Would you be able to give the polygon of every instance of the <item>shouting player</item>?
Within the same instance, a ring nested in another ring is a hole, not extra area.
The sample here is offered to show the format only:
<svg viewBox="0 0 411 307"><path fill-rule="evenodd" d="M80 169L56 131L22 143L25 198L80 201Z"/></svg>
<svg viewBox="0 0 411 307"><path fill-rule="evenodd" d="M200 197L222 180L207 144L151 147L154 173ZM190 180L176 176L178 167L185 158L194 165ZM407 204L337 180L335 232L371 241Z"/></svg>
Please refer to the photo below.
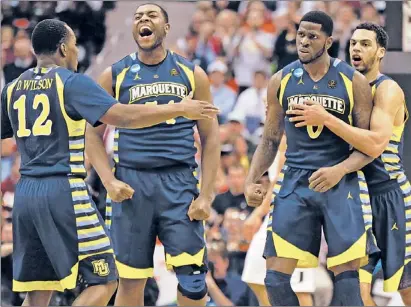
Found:
<svg viewBox="0 0 411 307"><path fill-rule="evenodd" d="M293 118L301 123L297 125L324 125L359 150L374 157L374 161L363 169L371 197L371 203L373 218L373 229L381 255L373 255L370 263L361 270L360 278L364 302L368 305L373 304L370 294L371 275L380 256L384 275L384 291L391 292L399 290L406 306L411 305L411 242L409 238L411 231L410 221L411 215L411 187L405 175L401 158L403 147L403 133L408 114L403 91L395 81L380 72L380 65L386 51L388 38L387 34L381 26L370 23L364 23L357 26L350 40L350 53L352 66L358 71L365 75L372 88L374 103L369 132L348 125L325 111L323 107L319 105L304 106L295 113L298 117ZM339 166L333 168L334 174L339 174Z"/></svg>
<svg viewBox="0 0 411 307"><path fill-rule="evenodd" d="M201 119L215 116L216 110L207 103L187 100L182 104L188 112L182 112L178 106L152 106L124 105L119 103L88 77L75 73L78 64L77 57L76 37L71 28L61 21L49 19L39 23L33 31L32 42L39 66L26 71L3 89L1 97L1 139L15 137L21 157L21 177L16 187L13 211L13 292L28 292L23 305L48 306L53 290L62 291L75 288L80 277L87 287L75 301L73 305L106 305L117 287L117 274L112 247L104 229L102 220L89 194L85 183L86 171L84 164L84 153L86 121L96 127L100 122L127 128L138 128L168 120L181 115L196 119ZM123 197L130 198L134 190L126 184L118 181L116 188Z"/></svg>
<svg viewBox="0 0 411 307"><path fill-rule="evenodd" d="M164 246L167 266L173 269L178 280L178 305L205 305L207 290L205 279L207 270L205 258L204 220L209 217L214 191L214 186L220 155L218 124L216 120L201 120L195 121L182 117L177 117L154 126L142 129L116 129L114 143L115 173L112 172L102 140L104 128L88 129L87 141L91 144L87 154L111 197L111 207L107 206L107 216L114 247L120 282L114 305L143 305L144 289L147 278L153 276L153 255L157 235ZM105 70L100 79L100 84L123 104L148 105L157 105L178 104L189 93L196 99L211 101L209 81L205 72L182 57L166 49L164 45L164 40L170 28L167 12L160 6L153 4L139 5L134 15L133 35L138 47L138 51L128 55ZM201 191L198 196L197 180L194 174L197 165L195 161L194 129L196 125L201 139ZM127 183L136 191L131 199L125 200L112 192L116 178Z"/></svg>
<svg viewBox="0 0 411 307"><path fill-rule="evenodd" d="M362 205L367 209L367 195L365 180L362 173L354 172L371 161L371 158L355 150L350 156L350 146L324 126L297 128L286 115L286 111L310 98L323 102L327 106L327 111L335 113L343 121L365 129L369 128L372 105L371 91L366 78L344 62L330 57L327 52L332 43L333 20L326 14L318 11L312 11L303 16L298 29L297 36L298 60L285 67L271 78L268 89L268 115L262 140L256 151L247 180L246 194L249 205L259 206L266 192L257 182L274 160L284 129L287 137L286 164L277 182L271 215L267 230L267 240L264 254L267 260L267 272L265 282L271 305L298 305L298 301L290 285L291 275L296 267L317 267L322 227L328 244L328 255L327 264L336 276L332 305L362 305L359 286L359 267L368 259L368 239L372 239L371 224L367 225L364 219L372 216L364 216ZM335 178L333 173L329 171L330 167L339 164L346 175L341 178ZM326 193L317 193L329 189Z"/></svg>

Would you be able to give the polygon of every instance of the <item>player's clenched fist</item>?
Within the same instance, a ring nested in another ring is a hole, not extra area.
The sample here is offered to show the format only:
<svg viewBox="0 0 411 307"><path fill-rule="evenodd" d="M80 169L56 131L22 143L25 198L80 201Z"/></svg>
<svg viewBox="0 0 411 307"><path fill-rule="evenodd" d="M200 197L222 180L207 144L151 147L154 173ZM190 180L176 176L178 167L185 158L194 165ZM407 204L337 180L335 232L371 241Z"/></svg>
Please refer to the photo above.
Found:
<svg viewBox="0 0 411 307"><path fill-rule="evenodd" d="M132 188L127 184L121 181L116 179L113 179L108 182L104 184L108 194L112 201L117 202L121 202L125 200L126 199L131 199L134 193L134 189Z"/></svg>
<svg viewBox="0 0 411 307"><path fill-rule="evenodd" d="M204 198L200 196L195 201L194 199L190 206L188 211L188 215L191 221L194 220L206 220L209 218L211 211L211 201Z"/></svg>
<svg viewBox="0 0 411 307"><path fill-rule="evenodd" d="M248 205L252 207L257 207L261 205L267 193L267 190L260 184L256 184L252 183L246 185L245 195Z"/></svg>
<svg viewBox="0 0 411 307"><path fill-rule="evenodd" d="M189 92L191 93L180 102L184 109L185 117L189 119L195 120L208 119L213 119L215 115L219 114L219 109L215 106L210 103L210 102L198 100L192 100L193 92Z"/></svg>

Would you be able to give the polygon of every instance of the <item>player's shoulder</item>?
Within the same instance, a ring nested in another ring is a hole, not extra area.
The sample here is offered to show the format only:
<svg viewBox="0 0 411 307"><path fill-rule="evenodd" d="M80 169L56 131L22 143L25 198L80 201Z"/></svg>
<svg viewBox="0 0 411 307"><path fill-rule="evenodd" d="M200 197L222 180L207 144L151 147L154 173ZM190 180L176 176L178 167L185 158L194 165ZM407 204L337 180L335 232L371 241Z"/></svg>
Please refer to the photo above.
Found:
<svg viewBox="0 0 411 307"><path fill-rule="evenodd" d="M331 58L331 65L336 68L336 69L338 72L343 74L351 80L353 78L356 71L355 68L350 65L346 62L341 60L342 59L335 58Z"/></svg>
<svg viewBox="0 0 411 307"><path fill-rule="evenodd" d="M116 62L111 65L111 68L113 72L120 71L124 69L125 68L132 66L136 62L137 58L137 52L133 52L133 53L127 55L122 58Z"/></svg>
<svg viewBox="0 0 411 307"><path fill-rule="evenodd" d="M180 65L182 65L189 68L192 71L194 71L196 65L192 62L183 56L171 50L168 50L169 54L169 55L173 61L174 61Z"/></svg>
<svg viewBox="0 0 411 307"><path fill-rule="evenodd" d="M281 71L281 78L283 78L287 76L292 74L296 76L297 77L301 77L301 76L303 73L302 62L301 64L300 60L295 60L297 61L292 62L284 67Z"/></svg>

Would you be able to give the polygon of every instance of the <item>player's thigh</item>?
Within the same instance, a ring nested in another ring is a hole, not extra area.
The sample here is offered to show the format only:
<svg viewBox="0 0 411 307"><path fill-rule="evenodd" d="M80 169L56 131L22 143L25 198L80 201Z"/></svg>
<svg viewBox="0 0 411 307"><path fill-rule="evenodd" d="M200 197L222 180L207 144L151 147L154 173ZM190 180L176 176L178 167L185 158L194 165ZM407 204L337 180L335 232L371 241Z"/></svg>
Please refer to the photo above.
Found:
<svg viewBox="0 0 411 307"><path fill-rule="evenodd" d="M13 214L13 223L15 223L15 249L14 274L16 282L14 284L16 291L24 290L54 290L71 289L75 287L77 280L79 247L75 212L71 189L67 177L49 177L40 179L22 178L17 186L15 205L17 209ZM27 283L27 281L35 281L35 283Z"/></svg>
<svg viewBox="0 0 411 307"><path fill-rule="evenodd" d="M274 190L274 194L269 221L267 229L267 237L264 255L267 259L271 257L298 259L298 267L316 267L318 263L318 257L321 241L321 220L316 207L308 202L314 193L308 189L308 185L302 185L301 182L308 182L309 172L302 170L287 168L281 173Z"/></svg>
<svg viewBox="0 0 411 307"><path fill-rule="evenodd" d="M381 258L384 276L384 290L388 292L396 291L411 286L411 268L409 264L411 257L411 238L409 234L411 231L411 227L408 226L411 221L411 211L407 214L407 194L411 195L406 185L402 188L399 186L379 194L373 193L371 199L374 215L374 227L378 245L381 250ZM408 205L411 210L411 200Z"/></svg>
<svg viewBox="0 0 411 307"><path fill-rule="evenodd" d="M158 194L158 199L159 205L157 215L159 216L158 223L158 230L159 238L165 248L167 265L175 267L194 264L200 266L204 264L206 254L205 249L204 226L204 221L195 220L191 221L188 216L188 211L191 204L198 196L197 181L191 170L187 169L161 175L162 180Z"/></svg>
<svg viewBox="0 0 411 307"><path fill-rule="evenodd" d="M369 194L362 172L347 174L334 188L326 192L327 199L322 208L324 219L324 233L328 246L328 255L327 264L329 268L349 263L359 259L362 266L366 264L368 260L368 255L378 251L372 231L372 215Z"/></svg>
<svg viewBox="0 0 411 307"><path fill-rule="evenodd" d="M115 253L117 266L120 277L125 278L139 279L153 277L153 257L157 232L155 217L155 207L156 205L154 197L156 186L158 179L151 173L146 173L131 169L118 167L115 172L117 179L125 182L131 186L135 191L132 198L119 203L111 201L111 217L110 236L112 240Z"/></svg>

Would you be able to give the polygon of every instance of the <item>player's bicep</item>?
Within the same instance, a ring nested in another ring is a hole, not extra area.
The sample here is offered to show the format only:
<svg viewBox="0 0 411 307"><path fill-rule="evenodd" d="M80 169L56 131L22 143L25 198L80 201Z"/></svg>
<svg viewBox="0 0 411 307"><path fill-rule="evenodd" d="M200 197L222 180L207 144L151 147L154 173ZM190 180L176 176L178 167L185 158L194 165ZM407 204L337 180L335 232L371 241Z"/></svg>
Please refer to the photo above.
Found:
<svg viewBox="0 0 411 307"><path fill-rule="evenodd" d="M13 137L13 132L10 120L8 113L7 104L7 86L5 86L2 91L1 96L1 139L5 139Z"/></svg>
<svg viewBox="0 0 411 307"><path fill-rule="evenodd" d="M283 108L277 96L278 91L280 86L282 72L280 71L273 76L270 80L268 85L267 94L267 115L265 124L264 129L263 138L268 140L275 141L280 143L283 136L285 115Z"/></svg>
<svg viewBox="0 0 411 307"><path fill-rule="evenodd" d="M207 75L200 67L196 66L194 71L195 81L196 85L194 93L193 98L197 100L206 101L213 105L212 95L211 94L209 80ZM212 133L218 133L218 125L217 116L214 116L214 120L197 120L197 127L199 132L200 138L206 137Z"/></svg>
<svg viewBox="0 0 411 307"><path fill-rule="evenodd" d="M360 72L355 72L352 82L353 90L354 105L352 110L353 124L356 127L369 130L373 105L372 101L372 97L371 88L366 78Z"/></svg>
<svg viewBox="0 0 411 307"><path fill-rule="evenodd" d="M100 120L113 106L117 104L117 101L111 96L100 86L87 76L79 74L75 74L66 81L64 93L65 93L65 101L73 107L78 114L94 127L101 124Z"/></svg>
<svg viewBox="0 0 411 307"><path fill-rule="evenodd" d="M108 67L107 67L99 77L98 79L98 83L101 87L107 91L107 93L114 97L114 93L112 80L112 67L110 66Z"/></svg>

